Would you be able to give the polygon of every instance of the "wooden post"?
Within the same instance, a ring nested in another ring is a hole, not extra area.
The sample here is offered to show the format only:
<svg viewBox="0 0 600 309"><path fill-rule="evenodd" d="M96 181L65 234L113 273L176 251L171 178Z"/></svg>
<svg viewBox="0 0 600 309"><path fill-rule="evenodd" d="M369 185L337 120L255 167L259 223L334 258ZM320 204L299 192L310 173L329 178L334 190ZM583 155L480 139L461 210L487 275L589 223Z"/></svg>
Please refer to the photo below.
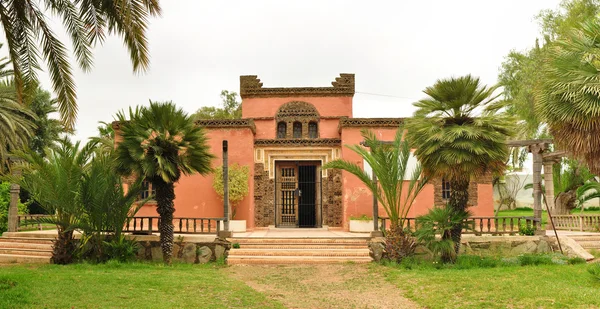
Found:
<svg viewBox="0 0 600 309"><path fill-rule="evenodd" d="M373 230L371 233L371 237L379 237L383 236L383 234L379 229L378 207L377 190L377 177L374 173L374 171L372 171L372 177L375 188L375 191L371 193L373 193ZM385 224L383 227L385 228Z"/></svg>
<svg viewBox="0 0 600 309"><path fill-rule="evenodd" d="M228 141L224 140L222 144L223 150L223 185L224 193L223 197L224 207L224 219L225 217L224 226L224 231L228 232L229 230L230 211L229 198L228 174Z"/></svg>

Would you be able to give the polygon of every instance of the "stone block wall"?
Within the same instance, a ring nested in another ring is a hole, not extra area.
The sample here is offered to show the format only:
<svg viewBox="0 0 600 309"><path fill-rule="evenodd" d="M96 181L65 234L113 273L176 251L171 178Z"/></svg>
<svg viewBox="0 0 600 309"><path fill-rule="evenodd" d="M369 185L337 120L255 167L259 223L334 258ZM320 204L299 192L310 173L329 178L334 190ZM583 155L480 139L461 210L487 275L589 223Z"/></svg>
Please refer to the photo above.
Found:
<svg viewBox="0 0 600 309"><path fill-rule="evenodd" d="M343 221L342 190L342 170L332 169L328 171L328 178L322 178L322 207L323 225L327 225L330 227L342 227Z"/></svg>
<svg viewBox="0 0 600 309"><path fill-rule="evenodd" d="M173 250L173 260L179 262L200 264L218 260L222 258L226 258L231 245L227 240L215 239L214 241L198 242L191 241L184 238L179 240L176 239ZM142 260L159 262L163 261L162 250L160 246L160 241L156 239L147 239L143 240L139 240L140 248L137 255L138 260Z"/></svg>
<svg viewBox="0 0 600 309"><path fill-rule="evenodd" d="M254 191L255 227L267 227L275 224L275 213L274 180L269 178L268 171L265 171L263 163L256 163L254 170L255 173L254 178Z"/></svg>

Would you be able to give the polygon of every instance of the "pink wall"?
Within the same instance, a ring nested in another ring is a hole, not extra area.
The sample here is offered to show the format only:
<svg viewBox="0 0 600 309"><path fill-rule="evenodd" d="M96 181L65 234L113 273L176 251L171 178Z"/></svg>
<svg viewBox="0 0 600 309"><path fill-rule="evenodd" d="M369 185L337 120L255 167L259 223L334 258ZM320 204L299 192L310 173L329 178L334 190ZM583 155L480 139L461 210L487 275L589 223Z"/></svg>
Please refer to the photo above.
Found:
<svg viewBox="0 0 600 309"><path fill-rule="evenodd" d="M249 185L249 195L237 205L236 219L247 220L247 228L254 228L254 206L252 202L254 194L254 171L253 134L250 129L207 129L207 134L211 151L216 157L211 164L213 168L222 165L222 140L228 140L229 150L229 164L237 163L248 166L250 170ZM213 175L203 176L196 174L188 176L183 176L175 186L175 217L223 217L223 201L216 193L212 187ZM146 205L139 211L138 216L152 216L157 215L154 205Z"/></svg>
<svg viewBox="0 0 600 309"><path fill-rule="evenodd" d="M242 118L274 117L280 106L291 101L300 101L307 102L315 106L321 116L343 116L352 117L352 97L295 97L277 98L248 98L242 99Z"/></svg>

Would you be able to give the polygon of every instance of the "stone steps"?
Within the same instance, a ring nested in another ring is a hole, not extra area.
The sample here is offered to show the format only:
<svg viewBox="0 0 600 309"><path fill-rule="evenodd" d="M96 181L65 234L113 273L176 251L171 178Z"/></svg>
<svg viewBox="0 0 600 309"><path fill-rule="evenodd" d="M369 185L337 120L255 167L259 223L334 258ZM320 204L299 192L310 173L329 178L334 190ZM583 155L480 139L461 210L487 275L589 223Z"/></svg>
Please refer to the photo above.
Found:
<svg viewBox="0 0 600 309"><path fill-rule="evenodd" d="M581 247L585 249L600 249L600 241L590 240L576 240L577 243L580 244Z"/></svg>
<svg viewBox="0 0 600 309"><path fill-rule="evenodd" d="M52 248L54 240L50 238L46 238L42 237L38 238L34 237L5 237L0 237L0 263L49 263L52 255Z"/></svg>
<svg viewBox="0 0 600 309"><path fill-rule="evenodd" d="M353 262L354 263L367 263L372 261L369 251L368 244L368 238L294 238L232 238L228 240L233 244L238 244L240 248L232 248L229 252L227 260L228 265L245 264L320 264L343 263Z"/></svg>

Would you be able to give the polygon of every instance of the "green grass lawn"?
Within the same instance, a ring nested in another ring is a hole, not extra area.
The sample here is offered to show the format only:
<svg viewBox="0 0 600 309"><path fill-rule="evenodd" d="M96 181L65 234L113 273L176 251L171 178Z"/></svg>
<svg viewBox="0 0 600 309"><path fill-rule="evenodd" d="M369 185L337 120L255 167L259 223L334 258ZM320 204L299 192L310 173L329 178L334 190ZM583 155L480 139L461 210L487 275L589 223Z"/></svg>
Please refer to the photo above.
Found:
<svg viewBox="0 0 600 309"><path fill-rule="evenodd" d="M242 282L224 275L222 269L214 264L202 265L185 265L181 264L168 267L155 264L110 264L98 265L81 264L65 266L55 265L31 266L0 266L0 308L284 308L280 303L268 299L263 295L255 291Z"/></svg>
<svg viewBox="0 0 600 309"><path fill-rule="evenodd" d="M508 267L464 269L416 269L410 270L388 267L382 267L387 279L404 292L404 296L410 298L426 308L576 308L600 308L600 281L594 280L587 272L588 264L573 265L516 266Z"/></svg>

